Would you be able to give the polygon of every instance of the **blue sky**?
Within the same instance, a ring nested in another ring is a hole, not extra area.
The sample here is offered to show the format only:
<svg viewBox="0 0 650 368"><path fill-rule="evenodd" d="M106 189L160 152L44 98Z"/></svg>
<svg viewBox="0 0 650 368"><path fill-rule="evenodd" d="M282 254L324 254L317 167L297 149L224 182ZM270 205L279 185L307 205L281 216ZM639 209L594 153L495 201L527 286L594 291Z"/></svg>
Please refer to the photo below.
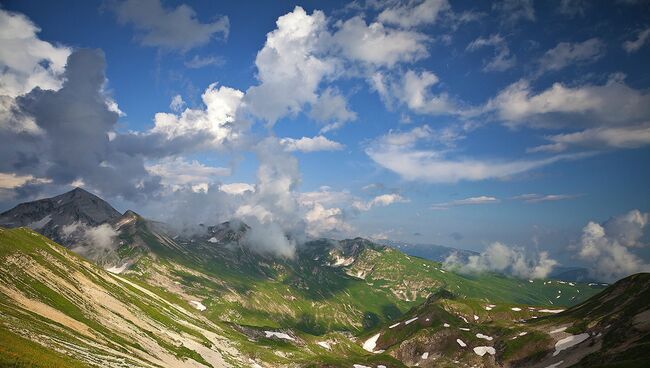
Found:
<svg viewBox="0 0 650 368"><path fill-rule="evenodd" d="M590 221L603 226L636 211L634 235L606 233L601 240L613 244L617 235L635 238L623 251L639 255L637 267L647 267L645 226L650 205L650 93L650 4L646 1L593 2L576 0L471 2L442 0L329 2L193 2L152 0L138 3L127 1L3 1L3 29L8 36L2 52L24 55L21 62L2 54L2 91L14 108L3 107L3 136L0 199L2 208L81 185L102 195L122 210L132 207L148 216L168 220L188 211L185 205L199 203L209 209L194 210L198 221L217 222L235 216L313 236L363 236L448 245L481 251L496 241L533 252L547 251L567 265L594 261L583 254L585 230ZM65 123L71 113L61 106L62 124L80 124L89 135L50 138L58 122L47 128L47 109L39 104L33 86L57 92L67 78L64 58L85 49L95 49L78 73L104 72L105 82L96 95L119 106L94 126L85 118ZM30 116L45 133L29 133L16 116ZM50 48L40 53L31 52L27 45L44 43ZM69 153L46 147L70 145ZM74 162L80 156L93 158Z"/></svg>

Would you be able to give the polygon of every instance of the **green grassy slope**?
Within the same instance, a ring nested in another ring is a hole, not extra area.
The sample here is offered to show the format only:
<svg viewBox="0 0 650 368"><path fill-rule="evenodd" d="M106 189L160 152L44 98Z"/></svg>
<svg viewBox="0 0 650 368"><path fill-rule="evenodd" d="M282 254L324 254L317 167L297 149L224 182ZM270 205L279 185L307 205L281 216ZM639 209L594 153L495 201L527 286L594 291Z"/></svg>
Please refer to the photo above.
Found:
<svg viewBox="0 0 650 368"><path fill-rule="evenodd" d="M622 280L581 304L559 313L548 313L543 308L512 304L492 305L476 299L464 298L445 290L430 296L426 302L410 310L398 319L364 334L360 342L375 339L374 350L381 350L410 366L417 365L422 367L457 366L460 361L464 365L488 367L573 367L645 367L650 363L650 274L637 274ZM489 346L493 351L481 356L474 350ZM576 344L569 343L562 351L556 347L576 339Z"/></svg>
<svg viewBox="0 0 650 368"><path fill-rule="evenodd" d="M0 334L6 337L2 342L3 360L12 359L15 366L55 366L68 363L65 356L72 357L81 365L102 362L108 366L124 364L139 367L166 366L186 363L217 366L225 361L237 362L238 355L221 335L219 327L200 316L186 306L179 306L141 288L125 279L110 274L29 229L0 229ZM34 363L37 356L44 358ZM26 339L33 341L25 344Z"/></svg>
<svg viewBox="0 0 650 368"><path fill-rule="evenodd" d="M25 352L47 356L44 366L56 366L73 357L75 364L130 364L134 366L246 366L257 364L266 367L291 366L350 366L357 364L399 367L409 360L396 352L389 340L399 341L436 335L434 325L409 324L422 327L412 331L395 329L377 342L386 345L387 353L369 353L361 346L366 339L396 319L404 321L431 295L446 289L454 291L454 298L436 303L439 309L432 315L443 316L456 328L477 315L490 333L534 315L524 304L531 303L552 308L584 299L600 290L583 284L520 280L496 275L464 276L443 270L440 264L414 257L358 239L335 244L316 242L302 247L294 260L281 260L255 255L244 248L208 243L178 241L150 229L145 222L136 221L130 230L122 232L123 247L118 251L137 256L128 270L120 275L110 274L29 229L0 229L0 333L9 337L0 348L20 366L33 364ZM292 340L267 335L266 331L286 333ZM201 302L207 309L201 312L192 307L191 301ZM496 305L490 312L484 309L487 304ZM509 309L518 306L523 310L516 313ZM336 265L343 257L350 261ZM474 358L463 355L456 358Z"/></svg>
<svg viewBox="0 0 650 368"><path fill-rule="evenodd" d="M127 274L136 275L150 285L157 285L169 291L180 288L190 294L200 296L204 305L208 306L207 316L214 321L226 321L249 326L290 328L316 335L334 331L348 331L357 334L398 317L412 307L424 301L427 296L443 288L452 290L462 298L473 298L495 303L502 302L562 307L575 304L597 293L601 288L580 284L523 280L492 274L465 276L443 270L439 263L405 255L397 250L373 245L366 241L358 239L363 245L351 264L346 266L331 266L338 257L344 257L338 248L316 242L307 244L292 261L267 258L221 244L193 244L185 246L185 254L161 252L155 261L150 257L143 257Z"/></svg>

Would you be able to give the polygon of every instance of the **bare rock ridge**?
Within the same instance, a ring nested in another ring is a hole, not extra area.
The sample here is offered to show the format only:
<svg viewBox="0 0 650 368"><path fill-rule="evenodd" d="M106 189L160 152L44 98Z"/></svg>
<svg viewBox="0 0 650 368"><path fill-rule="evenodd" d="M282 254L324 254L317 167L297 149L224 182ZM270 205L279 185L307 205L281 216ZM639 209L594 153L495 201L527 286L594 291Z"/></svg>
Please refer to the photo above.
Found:
<svg viewBox="0 0 650 368"><path fill-rule="evenodd" d="M19 204L15 207L0 214L0 225L7 227L29 227L58 242L69 245L63 237L61 232L63 227L77 222L91 226L95 226L118 219L123 215L115 209L108 203L95 195L81 188L77 188L57 196Z"/></svg>

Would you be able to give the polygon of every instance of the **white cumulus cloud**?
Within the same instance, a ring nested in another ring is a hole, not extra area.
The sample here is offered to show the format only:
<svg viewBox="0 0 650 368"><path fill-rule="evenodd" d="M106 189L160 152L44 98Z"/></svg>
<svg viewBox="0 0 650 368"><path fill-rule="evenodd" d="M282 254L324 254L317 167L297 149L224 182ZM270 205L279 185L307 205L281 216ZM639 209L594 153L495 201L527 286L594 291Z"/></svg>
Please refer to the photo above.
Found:
<svg viewBox="0 0 650 368"><path fill-rule="evenodd" d="M642 213L638 210L634 210L624 215L613 218L602 224L591 221L583 228L582 236L577 247L578 252L577 257L591 264L591 273L594 277L608 282L612 282L634 273L650 271L650 265L628 249L632 247L646 246L640 242L648 222L648 213Z"/></svg>
<svg viewBox="0 0 650 368"><path fill-rule="evenodd" d="M287 138L282 138L279 143L284 146L287 151L291 152L296 151L305 152L328 151L334 151L341 150L345 147L340 143L330 140L323 136L319 135L312 138L310 137L303 137L299 139Z"/></svg>
<svg viewBox="0 0 650 368"><path fill-rule="evenodd" d="M478 255L469 256L466 262L461 261L458 256L454 254L450 255L444 262L445 268L456 270L463 273L497 272L511 275L516 277L530 279L538 279L547 277L553 269L559 262L549 257L548 252L531 252L519 247L511 247L499 242L494 242Z"/></svg>

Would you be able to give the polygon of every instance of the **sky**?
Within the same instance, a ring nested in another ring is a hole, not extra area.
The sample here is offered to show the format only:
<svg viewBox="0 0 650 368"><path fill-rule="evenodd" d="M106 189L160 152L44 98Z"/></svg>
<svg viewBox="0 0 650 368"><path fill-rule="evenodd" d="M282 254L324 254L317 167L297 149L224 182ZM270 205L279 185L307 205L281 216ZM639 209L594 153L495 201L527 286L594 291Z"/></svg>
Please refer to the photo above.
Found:
<svg viewBox="0 0 650 368"><path fill-rule="evenodd" d="M0 3L0 209L81 186L105 198L119 210L133 209L147 217L187 226L239 218L264 230L268 242L319 237L364 237L453 246L483 252L474 267L499 268L492 255L523 262L526 273L544 265L598 265L606 279L650 268L647 225L650 203L650 1L508 0L479 2L443 0L325 2L251 1L230 2L145 0L48 2L24 0Z"/></svg>

